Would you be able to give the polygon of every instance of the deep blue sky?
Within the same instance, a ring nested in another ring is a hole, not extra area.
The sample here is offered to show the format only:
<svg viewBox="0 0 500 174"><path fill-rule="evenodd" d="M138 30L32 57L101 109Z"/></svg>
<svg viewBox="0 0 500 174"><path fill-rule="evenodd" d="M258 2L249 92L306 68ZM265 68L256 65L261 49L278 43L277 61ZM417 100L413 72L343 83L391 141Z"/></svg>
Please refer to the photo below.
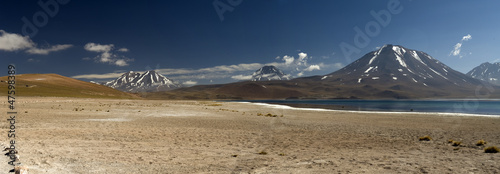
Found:
<svg viewBox="0 0 500 174"><path fill-rule="evenodd" d="M223 83L244 79L263 64L274 64L293 77L328 74L348 64L367 53L385 44L395 44L426 52L456 70L465 73L481 63L500 61L500 57L496 52L500 45L500 24L497 9L500 5L500 1L447 1L385 0L375 1L367 0L345 1L317 0L313 1L299 0L241 0L240 4L233 6L226 0L217 0L220 4L227 5L234 10L222 14L224 20L220 19L212 0L188 1L184 0L156 1L94 1L72 0L65 4L59 4L58 12L53 16L48 15L36 1L19 0L15 1L1 1L0 7L0 50L0 63L6 67L10 62L16 64L19 73L55 73L88 81L101 81L118 76L125 71L141 71L156 69L164 75L181 83L191 84ZM391 15L391 19L386 27L381 26L379 32L372 36L366 47L357 47L359 52L349 56L343 53L339 44L346 43L356 47L353 40L357 34L354 28L358 27L364 31L366 25L376 23L380 25L370 12L388 11L388 4L399 2L400 13ZM45 22L32 37L26 36L22 29L25 24L21 18L26 17L31 23L36 14L44 14L48 17L46 21L40 17L36 20ZM460 42L460 54L450 54ZM57 0L41 0L41 2L57 2ZM294 61L286 64L284 58L290 61L292 56ZM21 42L26 44L12 44L13 41ZM84 48L92 43L95 47ZM462 39L470 34L471 39Z"/></svg>

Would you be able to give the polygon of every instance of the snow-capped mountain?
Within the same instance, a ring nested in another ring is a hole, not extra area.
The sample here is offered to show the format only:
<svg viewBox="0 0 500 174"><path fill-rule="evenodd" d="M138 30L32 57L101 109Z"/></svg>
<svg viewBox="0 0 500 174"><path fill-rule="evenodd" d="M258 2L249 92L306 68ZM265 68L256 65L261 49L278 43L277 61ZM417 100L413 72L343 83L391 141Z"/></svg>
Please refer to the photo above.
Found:
<svg viewBox="0 0 500 174"><path fill-rule="evenodd" d="M288 80L290 79L290 75L287 75L285 74L280 70L274 66L270 65L272 66L265 66L259 69L252 74L252 78L251 81L262 81L281 80Z"/></svg>
<svg viewBox="0 0 500 174"><path fill-rule="evenodd" d="M393 45L385 45L378 50L369 53L338 71L321 77L321 80L336 81L342 81L343 84L390 84L403 83L413 86L424 87L445 88L451 85L456 86L465 86L477 84L478 81L464 74L454 70L427 54L421 51L412 50L401 46Z"/></svg>
<svg viewBox="0 0 500 174"><path fill-rule="evenodd" d="M125 73L118 78L114 80L107 82L103 83L103 85L116 89L123 91L130 92L145 92L158 91L162 91L183 87L179 84L175 83L171 80L164 76L154 71L147 71L142 74L135 72L131 71L126 73Z"/></svg>
<svg viewBox="0 0 500 174"><path fill-rule="evenodd" d="M491 63L487 62L476 67L467 73L467 75L472 76L470 77L482 80L487 81L493 84L500 85L500 62L495 63Z"/></svg>

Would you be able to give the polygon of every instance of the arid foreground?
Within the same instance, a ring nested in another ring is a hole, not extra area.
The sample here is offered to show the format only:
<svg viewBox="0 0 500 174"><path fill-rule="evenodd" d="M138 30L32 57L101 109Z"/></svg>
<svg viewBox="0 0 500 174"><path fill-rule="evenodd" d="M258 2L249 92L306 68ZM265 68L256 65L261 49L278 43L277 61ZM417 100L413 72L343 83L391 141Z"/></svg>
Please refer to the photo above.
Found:
<svg viewBox="0 0 500 174"><path fill-rule="evenodd" d="M484 153L483 146L475 146L478 140L483 139L487 141L486 146L500 146L500 118L449 116L427 114L365 113L280 108L244 103L233 103L194 101L163 101L51 98L18 98L17 146L22 164L30 169L30 173L118 173L299 173L481 173L500 173L500 154ZM0 123L0 132L8 132L8 124L3 116ZM419 136L431 135L433 141L419 141ZM7 133L0 135L0 143L7 144ZM447 142L451 139L462 142L456 147ZM5 164L0 164L1 173L6 173ZM0 157L2 163L6 162L6 157ZM8 109L1 109L2 114Z"/></svg>

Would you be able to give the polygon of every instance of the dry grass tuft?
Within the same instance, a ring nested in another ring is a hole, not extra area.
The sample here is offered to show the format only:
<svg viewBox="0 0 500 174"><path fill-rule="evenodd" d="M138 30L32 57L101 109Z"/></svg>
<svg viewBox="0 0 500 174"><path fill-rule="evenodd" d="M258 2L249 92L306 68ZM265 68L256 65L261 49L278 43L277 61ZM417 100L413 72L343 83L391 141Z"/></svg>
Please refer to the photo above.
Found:
<svg viewBox="0 0 500 174"><path fill-rule="evenodd" d="M257 116L274 117L278 117L278 115L269 113L265 114L265 115L261 113L257 113ZM283 115L279 116L282 117L283 117Z"/></svg>
<svg viewBox="0 0 500 174"><path fill-rule="evenodd" d="M485 153L496 153L500 152L500 149L495 146L492 146L488 147L484 149Z"/></svg>
<svg viewBox="0 0 500 174"><path fill-rule="evenodd" d="M481 139L482 140L477 141L476 144L478 146L482 146L488 143L486 141Z"/></svg>
<svg viewBox="0 0 500 174"><path fill-rule="evenodd" d="M263 151L262 151L257 154L261 155L267 155L267 152Z"/></svg>
<svg viewBox="0 0 500 174"><path fill-rule="evenodd" d="M453 139L449 139L448 142L449 143L453 143L455 141Z"/></svg>
<svg viewBox="0 0 500 174"><path fill-rule="evenodd" d="M419 136L419 141L429 141L433 139L429 136L427 134L426 136L420 137Z"/></svg>
<svg viewBox="0 0 500 174"><path fill-rule="evenodd" d="M452 144L452 146L460 146L461 144L461 142L459 141L453 141Z"/></svg>
<svg viewBox="0 0 500 174"><path fill-rule="evenodd" d="M269 117L277 117L277 115L274 115L270 113L268 113L264 116Z"/></svg>

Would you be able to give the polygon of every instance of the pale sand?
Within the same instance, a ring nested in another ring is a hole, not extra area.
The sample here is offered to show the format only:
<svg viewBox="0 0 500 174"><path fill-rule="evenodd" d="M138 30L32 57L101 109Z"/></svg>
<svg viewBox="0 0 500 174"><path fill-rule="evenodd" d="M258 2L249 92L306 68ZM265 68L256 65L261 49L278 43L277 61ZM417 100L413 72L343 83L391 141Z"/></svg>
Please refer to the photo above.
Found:
<svg viewBox="0 0 500 174"><path fill-rule="evenodd" d="M119 174L130 173L426 173L500 173L500 154L488 154L474 144L477 140L484 139L491 145L500 146L500 118L451 116L428 114L413 114L365 113L293 109L271 107L246 103L229 103L196 101L156 101L55 98L25 98L19 97L17 105L19 113L17 127L17 147L23 165L29 168L31 174L42 173L115 173ZM2 114L0 143L7 144L7 123L5 114ZM461 140L462 146L457 148L450 145L448 139ZM430 135L434 140L426 142L419 141L418 136ZM1 157L2 173L6 173L6 157ZM258 113L279 115L277 117L256 116ZM0 111L6 114L5 106ZM266 155L257 154L266 151Z"/></svg>

